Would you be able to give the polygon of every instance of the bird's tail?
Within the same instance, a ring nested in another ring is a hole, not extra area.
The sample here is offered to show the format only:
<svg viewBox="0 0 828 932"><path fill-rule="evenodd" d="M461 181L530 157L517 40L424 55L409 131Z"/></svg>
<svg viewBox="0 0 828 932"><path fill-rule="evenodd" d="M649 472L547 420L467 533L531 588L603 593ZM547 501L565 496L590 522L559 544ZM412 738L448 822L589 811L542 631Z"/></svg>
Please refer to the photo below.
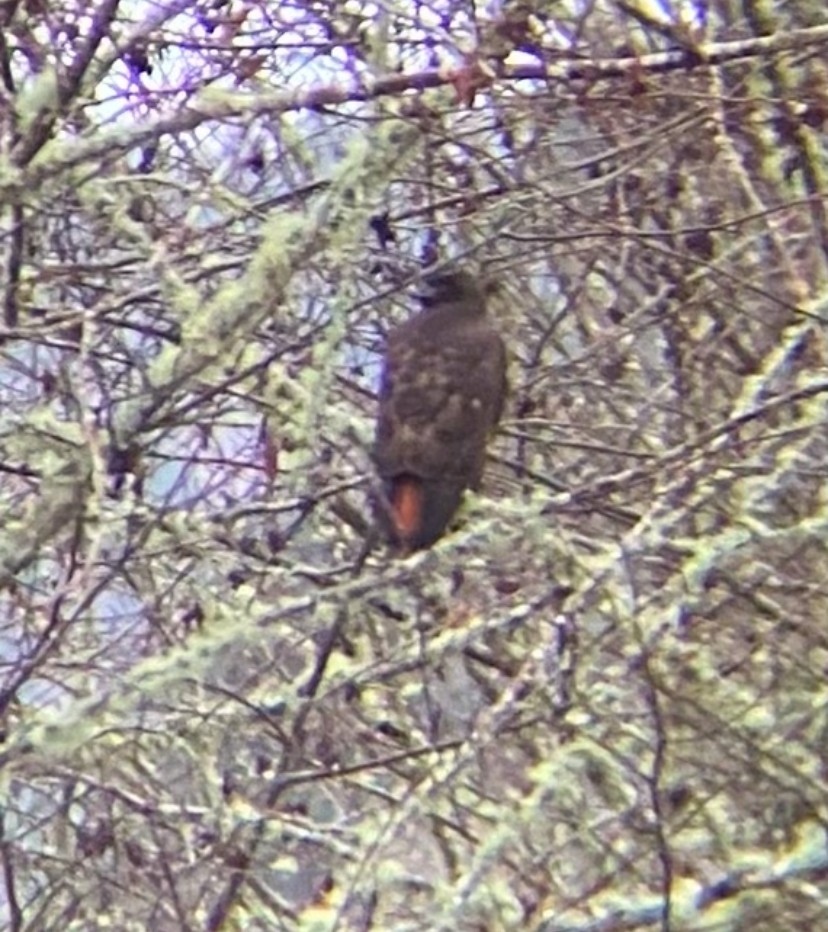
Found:
<svg viewBox="0 0 828 932"><path fill-rule="evenodd" d="M388 535L394 544L406 550L414 550L430 546L444 533L452 517L459 507L463 497L463 484L444 479L436 480L401 474L386 483L386 500L383 519Z"/></svg>

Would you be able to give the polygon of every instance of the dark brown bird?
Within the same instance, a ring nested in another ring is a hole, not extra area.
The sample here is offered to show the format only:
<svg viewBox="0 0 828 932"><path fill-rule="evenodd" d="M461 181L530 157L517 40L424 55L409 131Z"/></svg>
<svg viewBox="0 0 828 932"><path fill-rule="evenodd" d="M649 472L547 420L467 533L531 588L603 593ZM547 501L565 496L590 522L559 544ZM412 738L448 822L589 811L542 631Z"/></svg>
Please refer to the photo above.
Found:
<svg viewBox="0 0 828 932"><path fill-rule="evenodd" d="M461 502L465 488L478 488L483 472L487 439L500 418L506 390L506 362L503 341L487 316L484 291L468 271L456 270L427 278L428 293L422 296L424 309L388 335L379 400L379 410L373 456L386 498L379 506L380 519L392 543L406 552L430 546L442 535Z"/></svg>

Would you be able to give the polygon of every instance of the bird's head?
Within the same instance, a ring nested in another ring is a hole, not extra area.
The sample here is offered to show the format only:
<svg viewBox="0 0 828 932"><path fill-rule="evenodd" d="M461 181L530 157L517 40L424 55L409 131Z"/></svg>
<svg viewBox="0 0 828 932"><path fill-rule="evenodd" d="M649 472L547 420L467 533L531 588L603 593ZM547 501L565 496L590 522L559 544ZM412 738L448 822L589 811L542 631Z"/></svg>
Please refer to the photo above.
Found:
<svg viewBox="0 0 828 932"><path fill-rule="evenodd" d="M486 294L484 286L476 276L466 269L452 269L434 273L424 277L424 289L419 296L425 308L453 305L481 312L485 309Z"/></svg>

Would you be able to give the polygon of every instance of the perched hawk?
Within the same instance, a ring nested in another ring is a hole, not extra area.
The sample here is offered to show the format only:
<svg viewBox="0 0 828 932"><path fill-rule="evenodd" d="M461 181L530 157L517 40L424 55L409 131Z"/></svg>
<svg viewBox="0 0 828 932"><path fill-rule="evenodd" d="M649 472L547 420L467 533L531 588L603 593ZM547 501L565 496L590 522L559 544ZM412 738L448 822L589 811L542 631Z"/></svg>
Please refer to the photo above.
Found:
<svg viewBox="0 0 828 932"><path fill-rule="evenodd" d="M487 439L500 418L506 387L504 344L486 314L484 293L471 273L459 270L428 277L428 294L423 296L423 310L389 334L382 377L373 459L383 484L385 500L380 504L380 518L392 542L405 552L432 545L443 533L461 502L465 488L477 488L482 477Z"/></svg>

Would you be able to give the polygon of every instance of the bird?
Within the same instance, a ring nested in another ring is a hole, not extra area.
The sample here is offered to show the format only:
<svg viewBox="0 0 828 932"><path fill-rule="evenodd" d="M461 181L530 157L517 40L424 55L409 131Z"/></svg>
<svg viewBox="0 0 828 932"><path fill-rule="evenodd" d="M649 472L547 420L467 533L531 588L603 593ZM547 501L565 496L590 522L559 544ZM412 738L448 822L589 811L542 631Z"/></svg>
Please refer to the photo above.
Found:
<svg viewBox="0 0 828 932"><path fill-rule="evenodd" d="M506 353L503 339L487 314L485 288L468 269L456 268L426 276L421 310L387 335L372 456L382 489L376 513L389 542L404 554L432 546L445 532L467 489L479 489L484 468L487 442L499 421L507 392Z"/></svg>

